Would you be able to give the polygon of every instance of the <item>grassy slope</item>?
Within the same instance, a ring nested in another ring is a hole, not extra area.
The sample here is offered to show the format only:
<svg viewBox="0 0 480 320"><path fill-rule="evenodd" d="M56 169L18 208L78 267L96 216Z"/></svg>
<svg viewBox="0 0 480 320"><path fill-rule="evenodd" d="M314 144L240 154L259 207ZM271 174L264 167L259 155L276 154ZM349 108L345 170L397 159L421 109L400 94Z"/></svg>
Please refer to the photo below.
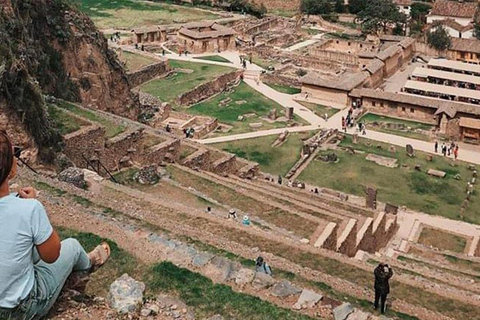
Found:
<svg viewBox="0 0 480 320"><path fill-rule="evenodd" d="M60 134L65 135L76 131L80 129L83 124L81 120L76 118L69 115L60 109L53 107L55 106L47 105L47 111L49 116L55 123L55 127L59 130Z"/></svg>
<svg viewBox="0 0 480 320"><path fill-rule="evenodd" d="M149 3L144 1L130 0L118 0L114 1L104 0L73 0L79 5L80 9L89 15L95 23L97 27L101 29L112 28L125 28L127 29L149 25L160 24L167 24L200 20L212 20L218 18L218 16L209 12L203 11L193 8L176 6L166 3Z"/></svg>
<svg viewBox="0 0 480 320"><path fill-rule="evenodd" d="M141 90L155 96L165 102L171 102L179 95L193 89L199 85L212 80L223 74L233 71L234 69L232 68L221 66L191 62L187 62L175 60L169 60L171 67L175 68L188 69L193 70L193 73L178 73L163 79L159 79L151 81L141 86Z"/></svg>
<svg viewBox="0 0 480 320"><path fill-rule="evenodd" d="M120 59L125 63L126 70L131 71L135 71L141 69L141 68L154 63L158 61L157 60L142 55L129 52L124 51L126 52L122 52Z"/></svg>
<svg viewBox="0 0 480 320"><path fill-rule="evenodd" d="M218 62L227 63L231 63L231 61L218 55L210 55L212 56L207 56L195 57L194 59L204 60Z"/></svg>
<svg viewBox="0 0 480 320"><path fill-rule="evenodd" d="M340 111L341 110L337 109L326 106L313 103L301 101L298 101L298 103L304 106L312 111L317 115L323 118L325 114L326 113L327 113L329 118L336 114L336 113Z"/></svg>
<svg viewBox="0 0 480 320"><path fill-rule="evenodd" d="M301 138L306 136L299 134L291 134L285 143L278 147L272 147L272 143L277 139L277 136L269 136L252 139L221 143L213 145L215 147L231 153L233 153L240 157L259 163L261 171L273 174L278 174L284 176L296 162L299 159L301 150L303 145Z"/></svg>
<svg viewBox="0 0 480 320"><path fill-rule="evenodd" d="M196 314L201 318L211 316L215 314L232 317L238 319L260 320L269 319L289 319L294 320L299 319L313 319L309 317L301 315L289 310L280 308L268 302L252 296L242 293L235 292L228 286L221 284L215 284L209 279L201 275L182 268L177 267L169 262L162 262L153 267L148 281L153 290L168 292L174 292L188 305L195 307Z"/></svg>
<svg viewBox="0 0 480 320"><path fill-rule="evenodd" d="M99 123L105 127L106 133L106 138L111 138L125 131L127 127L120 125L118 125L109 120L98 115L90 111L80 108L73 104L65 101L60 101L58 104L59 107L70 111L78 115L91 121Z"/></svg>
<svg viewBox="0 0 480 320"><path fill-rule="evenodd" d="M290 87L282 85L270 83L266 83L268 86L277 91L283 93L292 95L297 94L301 92L301 89L297 88Z"/></svg>
<svg viewBox="0 0 480 320"><path fill-rule="evenodd" d="M453 219L460 219L460 207L465 196L465 181L471 177L471 173L468 169L466 163L457 162L455 167L450 166L451 160L440 157L435 157L433 162L427 162L425 153L417 152L417 158L409 158L403 148L397 148L397 152L393 155L388 150L389 145L375 142L370 146L365 145L366 140L360 139L359 145L353 145L349 136L341 144L345 146L351 146L355 149L388 157L397 157L399 168L387 168L366 160L366 154L359 154L351 155L347 152L342 150L334 151L339 155L340 161L334 164L320 161L313 161L300 176L299 179L310 183L335 189L361 196L365 194L364 188L371 185L377 187L379 200L405 206L431 214L444 216ZM480 206L478 197L474 195L464 215L466 221L480 224ZM447 172L447 177L441 179L427 175L425 171L431 168ZM414 170L416 164L421 164L422 172ZM453 178L458 172L463 179L459 181ZM376 149L377 144L381 146L382 150ZM402 163L409 167L402 167Z"/></svg>

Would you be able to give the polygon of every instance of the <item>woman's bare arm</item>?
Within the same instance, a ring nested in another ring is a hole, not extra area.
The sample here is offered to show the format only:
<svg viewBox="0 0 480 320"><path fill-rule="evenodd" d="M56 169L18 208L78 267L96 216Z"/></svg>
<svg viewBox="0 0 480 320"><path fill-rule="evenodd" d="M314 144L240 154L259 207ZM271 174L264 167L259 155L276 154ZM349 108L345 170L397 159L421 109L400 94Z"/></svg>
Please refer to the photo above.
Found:
<svg viewBox="0 0 480 320"><path fill-rule="evenodd" d="M43 243L42 244L37 246L37 249L40 256L42 260L43 261L50 264L55 262L58 258L60 254L61 244L60 239L56 231L53 231L51 236Z"/></svg>

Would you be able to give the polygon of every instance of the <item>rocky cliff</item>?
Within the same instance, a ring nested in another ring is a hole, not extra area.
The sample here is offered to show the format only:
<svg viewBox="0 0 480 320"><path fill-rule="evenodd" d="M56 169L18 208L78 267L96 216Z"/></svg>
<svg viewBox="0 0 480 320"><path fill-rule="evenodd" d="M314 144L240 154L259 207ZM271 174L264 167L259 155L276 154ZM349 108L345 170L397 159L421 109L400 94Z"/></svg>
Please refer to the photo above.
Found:
<svg viewBox="0 0 480 320"><path fill-rule="evenodd" d="M138 115L138 103L136 98L130 91L130 87L125 73L114 52L108 49L107 41L86 15L77 11L76 7L67 0L0 0L0 126L6 127L13 136L16 143L20 142L29 147L38 147L40 157L44 160L51 160L54 152L60 148L61 137L52 126L46 113L43 94L53 95L59 98L80 102L91 107L134 118Z"/></svg>

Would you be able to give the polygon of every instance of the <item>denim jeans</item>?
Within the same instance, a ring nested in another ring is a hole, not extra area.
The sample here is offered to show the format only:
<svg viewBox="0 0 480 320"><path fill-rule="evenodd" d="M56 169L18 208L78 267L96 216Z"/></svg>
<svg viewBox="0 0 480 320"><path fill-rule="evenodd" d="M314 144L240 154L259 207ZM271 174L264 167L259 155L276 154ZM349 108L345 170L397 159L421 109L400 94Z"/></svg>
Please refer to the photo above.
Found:
<svg viewBox="0 0 480 320"><path fill-rule="evenodd" d="M35 283L31 292L27 298L23 300L17 308L11 309L0 309L0 320L36 320L46 316L58 297L69 275L74 271L88 271L91 267L91 263L89 258L85 251L78 241L70 238L61 242L61 249L59 257L55 263L48 264L36 258L36 251L34 254L34 261L39 261L34 265L35 275Z"/></svg>

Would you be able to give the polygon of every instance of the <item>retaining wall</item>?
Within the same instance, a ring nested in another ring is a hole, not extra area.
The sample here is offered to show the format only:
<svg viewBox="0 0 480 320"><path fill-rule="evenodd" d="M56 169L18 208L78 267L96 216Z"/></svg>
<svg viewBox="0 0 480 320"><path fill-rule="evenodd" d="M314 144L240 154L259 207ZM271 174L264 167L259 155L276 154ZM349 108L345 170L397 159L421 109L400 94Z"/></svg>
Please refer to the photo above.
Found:
<svg viewBox="0 0 480 320"><path fill-rule="evenodd" d="M168 61L160 61L160 62L149 65L142 68L136 71L131 72L127 73L128 79L132 87L136 87L146 82L158 77L162 76L166 74L171 70L167 62Z"/></svg>

